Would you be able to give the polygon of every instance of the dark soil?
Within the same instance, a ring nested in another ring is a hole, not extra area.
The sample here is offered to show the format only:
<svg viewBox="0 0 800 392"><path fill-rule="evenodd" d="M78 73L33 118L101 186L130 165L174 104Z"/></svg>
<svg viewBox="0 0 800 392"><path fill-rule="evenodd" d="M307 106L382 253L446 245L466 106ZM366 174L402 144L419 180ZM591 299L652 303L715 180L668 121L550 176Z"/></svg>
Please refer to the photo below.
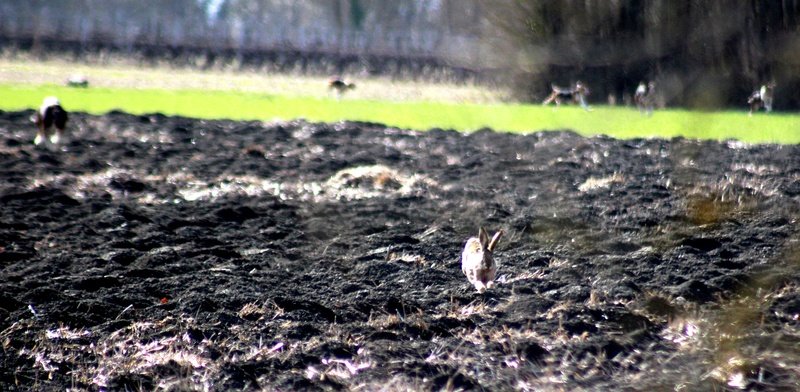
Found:
<svg viewBox="0 0 800 392"><path fill-rule="evenodd" d="M467 135L445 130L411 131L364 123L313 124L213 121L150 115L71 115L72 140L53 150L32 145L35 131L28 112L0 112L0 270L0 390L474 390L795 390L800 382L800 307L797 221L800 192L800 147L675 139L617 140L604 137L587 138L567 131L519 135L483 130ZM494 256L500 265L498 285L479 295L460 272L460 251L479 226L506 232Z"/></svg>

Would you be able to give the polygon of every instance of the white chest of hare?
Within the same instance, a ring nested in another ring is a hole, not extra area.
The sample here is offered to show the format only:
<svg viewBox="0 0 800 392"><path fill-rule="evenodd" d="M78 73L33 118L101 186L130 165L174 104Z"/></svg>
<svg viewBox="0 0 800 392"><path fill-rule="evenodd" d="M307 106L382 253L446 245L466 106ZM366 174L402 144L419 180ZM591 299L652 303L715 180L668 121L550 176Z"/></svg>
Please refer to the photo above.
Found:
<svg viewBox="0 0 800 392"><path fill-rule="evenodd" d="M500 230L489 240L488 234L482 226L479 230L479 237L472 237L467 240L462 255L462 271L466 276L469 282L473 284L478 292L482 293L488 288L492 288L497 272L497 265L494 259L494 250L504 231Z"/></svg>

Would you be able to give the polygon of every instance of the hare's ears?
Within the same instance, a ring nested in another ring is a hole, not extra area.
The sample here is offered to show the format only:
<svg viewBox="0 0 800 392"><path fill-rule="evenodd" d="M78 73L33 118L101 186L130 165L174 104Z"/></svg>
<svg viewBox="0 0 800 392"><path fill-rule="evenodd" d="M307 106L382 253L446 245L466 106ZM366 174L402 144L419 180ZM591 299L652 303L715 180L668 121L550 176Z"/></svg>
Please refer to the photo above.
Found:
<svg viewBox="0 0 800 392"><path fill-rule="evenodd" d="M489 242L488 233L483 227L479 227L479 240L483 248L489 251L493 251L500 239L503 234L503 230L497 231Z"/></svg>

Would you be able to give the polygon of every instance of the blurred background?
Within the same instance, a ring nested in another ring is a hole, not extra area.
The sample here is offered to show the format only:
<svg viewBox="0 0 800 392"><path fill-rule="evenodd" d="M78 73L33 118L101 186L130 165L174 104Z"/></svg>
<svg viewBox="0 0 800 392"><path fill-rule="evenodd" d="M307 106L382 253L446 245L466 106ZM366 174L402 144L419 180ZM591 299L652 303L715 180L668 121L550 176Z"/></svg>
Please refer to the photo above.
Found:
<svg viewBox="0 0 800 392"><path fill-rule="evenodd" d="M206 69L231 68L290 74L366 77L375 76L433 82L468 83L510 89L513 101L538 102L550 94L552 84L568 86L581 81L590 87L593 102L628 102L638 83L656 81L661 92L663 105L703 109L741 108L754 90L767 83L776 83L776 110L796 110L800 104L800 5L798 0L661 0L639 1L615 0L155 0L0 0L0 48L6 57L25 52L42 59L57 55L79 61L122 55L142 65L168 64Z"/></svg>

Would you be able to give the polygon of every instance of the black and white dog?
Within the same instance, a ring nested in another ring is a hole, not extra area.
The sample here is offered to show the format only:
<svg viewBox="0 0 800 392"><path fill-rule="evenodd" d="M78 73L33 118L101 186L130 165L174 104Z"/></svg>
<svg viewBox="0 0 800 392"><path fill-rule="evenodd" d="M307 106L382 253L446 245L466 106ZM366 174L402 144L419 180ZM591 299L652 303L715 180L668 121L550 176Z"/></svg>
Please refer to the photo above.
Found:
<svg viewBox="0 0 800 392"><path fill-rule="evenodd" d="M589 111L593 110L586 104L586 96L588 96L589 92L585 85L580 82L577 82L574 88L566 89L553 85L552 86L553 91L543 103L544 106L554 101L558 107L563 101L571 101L580 104L585 110Z"/></svg>
<svg viewBox="0 0 800 392"><path fill-rule="evenodd" d="M337 94L337 98L340 100L345 92L348 90L355 89L356 85L349 81L337 77L333 77L335 78L330 79L328 85L329 90L335 90Z"/></svg>
<svg viewBox="0 0 800 392"><path fill-rule="evenodd" d="M57 97L50 96L45 98L40 108L32 119L37 126L38 130L34 143L38 145L43 142L49 142L53 144L58 144L62 137L65 131L68 118L67 112L61 106Z"/></svg>
<svg viewBox="0 0 800 392"><path fill-rule="evenodd" d="M750 109L749 116L752 116L754 112L757 112L761 107L765 108L766 112L771 112L773 101L775 83L770 83L765 85L764 85L758 90L752 93L747 102L750 104Z"/></svg>

